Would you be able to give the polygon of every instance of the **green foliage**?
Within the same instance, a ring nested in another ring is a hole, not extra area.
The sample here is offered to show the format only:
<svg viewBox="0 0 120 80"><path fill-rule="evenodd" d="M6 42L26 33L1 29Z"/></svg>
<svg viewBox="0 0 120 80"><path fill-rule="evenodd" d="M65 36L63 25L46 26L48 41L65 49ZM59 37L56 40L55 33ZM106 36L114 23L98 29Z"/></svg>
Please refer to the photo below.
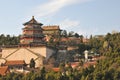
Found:
<svg viewBox="0 0 120 80"><path fill-rule="evenodd" d="M89 50L91 48L88 44L80 43L82 44L78 44L78 50L81 55L85 50Z"/></svg>
<svg viewBox="0 0 120 80"><path fill-rule="evenodd" d="M35 68L35 62L33 58L30 60L30 68Z"/></svg>
<svg viewBox="0 0 120 80"><path fill-rule="evenodd" d="M96 65L95 67L91 66L90 66L86 68L82 68L78 69L78 68L73 69L68 60L67 66L66 68L66 63L64 63L64 62L59 65L60 70L59 72L55 72L51 70L52 71L46 71L44 67L38 72L31 72L25 75L13 73L11 73L5 76L0 76L0 80L119 80L120 78L120 42L120 33L112 34L109 33L102 39L95 38L91 36L90 41L88 44L80 44L79 47L79 52L81 53L86 49L91 50L95 52L100 53L103 57L102 59L98 60ZM35 65L35 64L33 65L34 60L31 59L32 66L30 67L34 67ZM79 66L80 67L84 66L83 65L83 63L81 60ZM0 35L3 37L4 37L4 35ZM7 37L9 37L8 35ZM73 56L72 54L71 56Z"/></svg>
<svg viewBox="0 0 120 80"><path fill-rule="evenodd" d="M65 31L64 29L61 33L61 37L68 37L66 29Z"/></svg>
<svg viewBox="0 0 120 80"><path fill-rule="evenodd" d="M3 34L1 34L0 37L0 45L5 46L3 45L8 45L6 46L11 45L18 45L20 40L20 36L14 36L6 35L6 36Z"/></svg>
<svg viewBox="0 0 120 80"><path fill-rule="evenodd" d="M77 38L79 38L80 37L78 33L76 33L73 35Z"/></svg>

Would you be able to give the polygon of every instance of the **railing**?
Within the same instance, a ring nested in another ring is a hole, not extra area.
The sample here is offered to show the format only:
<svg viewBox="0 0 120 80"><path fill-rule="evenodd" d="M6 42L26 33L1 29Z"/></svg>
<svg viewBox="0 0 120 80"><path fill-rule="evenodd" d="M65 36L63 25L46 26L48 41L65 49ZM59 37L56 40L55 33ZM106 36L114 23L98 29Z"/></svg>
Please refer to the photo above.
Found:
<svg viewBox="0 0 120 80"><path fill-rule="evenodd" d="M28 44L24 44L12 45L0 45L0 48L1 50L5 48L14 48L27 47L35 47L46 46L46 43L45 42L41 42L35 43L37 42L33 43L35 42Z"/></svg>
<svg viewBox="0 0 120 80"><path fill-rule="evenodd" d="M0 48L14 48L19 47L19 45L1 45Z"/></svg>

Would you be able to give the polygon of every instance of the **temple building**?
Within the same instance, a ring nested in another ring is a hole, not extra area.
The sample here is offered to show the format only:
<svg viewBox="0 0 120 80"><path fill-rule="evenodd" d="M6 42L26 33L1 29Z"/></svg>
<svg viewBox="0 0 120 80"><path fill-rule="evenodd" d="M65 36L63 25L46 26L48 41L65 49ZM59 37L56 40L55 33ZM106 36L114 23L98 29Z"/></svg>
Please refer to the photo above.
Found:
<svg viewBox="0 0 120 80"><path fill-rule="evenodd" d="M11 73L12 72L16 72L14 71L19 72L25 72L25 68L27 64L26 64L24 60L11 60L9 61L7 60L4 65L7 66L8 66L8 67Z"/></svg>
<svg viewBox="0 0 120 80"><path fill-rule="evenodd" d="M48 26L44 26L42 27L43 31L43 33L46 37L45 36L46 41L49 41L52 36L54 36L54 38L59 37L61 35L61 31L62 31L58 25L50 25Z"/></svg>
<svg viewBox="0 0 120 80"><path fill-rule="evenodd" d="M23 32L21 37L20 40L20 44L39 44L44 43L44 38L43 29L40 27L44 24L37 22L34 18L34 16L31 17L33 18L29 21L23 24L25 27L23 28Z"/></svg>
<svg viewBox="0 0 120 80"><path fill-rule="evenodd" d="M7 47L3 47L1 51L0 49L0 65L4 64L5 63L7 62L5 61L13 61L11 62L16 64L5 65L8 66L10 66L10 68L13 67L16 69L17 68L19 68L23 70L24 62L27 64L30 64L30 60L33 58L34 59L36 64L35 65L36 69L37 68L43 67L44 63L43 62L48 60L52 54L56 53L56 50L55 49L51 47L46 45L45 42L45 35L44 37L42 26L43 24L38 22L34 19L34 15L31 20L23 24L24 26L22 34L20 38L20 44L16 46L12 45L14 46ZM23 63L20 63L19 65L15 63L18 63L19 61Z"/></svg>
<svg viewBox="0 0 120 80"><path fill-rule="evenodd" d="M43 33L46 35L54 35L52 34L60 35L61 31L62 31L58 25L52 25L48 26L44 26L42 27L43 29Z"/></svg>
<svg viewBox="0 0 120 80"><path fill-rule="evenodd" d="M0 66L0 75L3 76L8 75L6 74L10 73L8 66Z"/></svg>

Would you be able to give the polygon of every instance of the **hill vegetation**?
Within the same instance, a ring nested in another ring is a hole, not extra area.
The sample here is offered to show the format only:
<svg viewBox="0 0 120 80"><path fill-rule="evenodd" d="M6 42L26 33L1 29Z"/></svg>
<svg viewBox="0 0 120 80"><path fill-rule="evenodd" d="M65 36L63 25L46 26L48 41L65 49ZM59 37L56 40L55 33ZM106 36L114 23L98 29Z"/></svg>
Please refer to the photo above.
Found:
<svg viewBox="0 0 120 80"><path fill-rule="evenodd" d="M20 40L20 36L13 36L1 34L0 37L0 44L1 46L10 45L18 45Z"/></svg>
<svg viewBox="0 0 120 80"><path fill-rule="evenodd" d="M69 63L69 61L66 63L64 62L59 65L60 70L59 72L55 72L52 70L46 71L44 67L40 70L36 72L31 72L25 75L16 73L11 73L5 76L1 76L0 79L1 80L119 80L120 78L120 42L120 33L116 33L114 34L108 33L105 37L101 38L92 37L91 35L89 43L86 44L82 43L78 45L79 49L77 50L77 54L80 54L85 50L93 51L101 55L102 57L102 58L98 60L96 66L90 66L86 68L84 68L82 62L80 62L80 65L75 69L73 69ZM4 37L3 36L4 40L2 38L3 43L7 38ZM15 38L15 40L17 44L17 39L19 38ZM66 64L69 66L65 67L65 65ZM1 35L0 38L1 40L1 37L4 35ZM11 44L15 44L15 43L8 43ZM2 45L4 44L0 43ZM9 39L11 39L10 37ZM73 54L72 56L74 56Z"/></svg>

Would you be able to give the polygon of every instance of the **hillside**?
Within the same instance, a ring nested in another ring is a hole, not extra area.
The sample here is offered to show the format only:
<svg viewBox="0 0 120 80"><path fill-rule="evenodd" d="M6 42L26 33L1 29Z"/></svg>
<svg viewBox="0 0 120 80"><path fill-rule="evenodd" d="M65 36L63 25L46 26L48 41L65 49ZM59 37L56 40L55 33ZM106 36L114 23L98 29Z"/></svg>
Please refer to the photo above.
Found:
<svg viewBox="0 0 120 80"><path fill-rule="evenodd" d="M89 43L85 44L83 43L78 45L78 50L73 51L73 53L69 53L69 52L66 54L60 53L56 55L53 55L54 61L56 60L60 60L64 59L64 60L59 66L60 70L57 72L51 71L53 70L46 71L45 68L42 69L37 72L33 72L28 74L25 76L21 74L12 73L7 75L8 76L0 77L0 80L8 80L6 79L13 80L26 80L24 79L31 80L41 80L39 79L46 80L119 80L120 78L120 42L120 33L116 33L114 34L108 33L108 34L101 38L97 38L93 36L93 37L91 36ZM86 49L90 51L96 52L96 53L100 54L101 57L100 58L97 62L96 66L90 66L86 68L84 68L82 63L80 62L79 61L79 66L77 68L73 69L69 63L71 59L74 55L72 54L82 54L82 51L86 50ZM67 60L69 61L67 63L63 63ZM69 58L67 58L67 54L69 54ZM67 67L65 66L66 64L68 65ZM82 45L82 49L81 47ZM71 54L73 55L70 55ZM63 59L60 59L61 58Z"/></svg>

